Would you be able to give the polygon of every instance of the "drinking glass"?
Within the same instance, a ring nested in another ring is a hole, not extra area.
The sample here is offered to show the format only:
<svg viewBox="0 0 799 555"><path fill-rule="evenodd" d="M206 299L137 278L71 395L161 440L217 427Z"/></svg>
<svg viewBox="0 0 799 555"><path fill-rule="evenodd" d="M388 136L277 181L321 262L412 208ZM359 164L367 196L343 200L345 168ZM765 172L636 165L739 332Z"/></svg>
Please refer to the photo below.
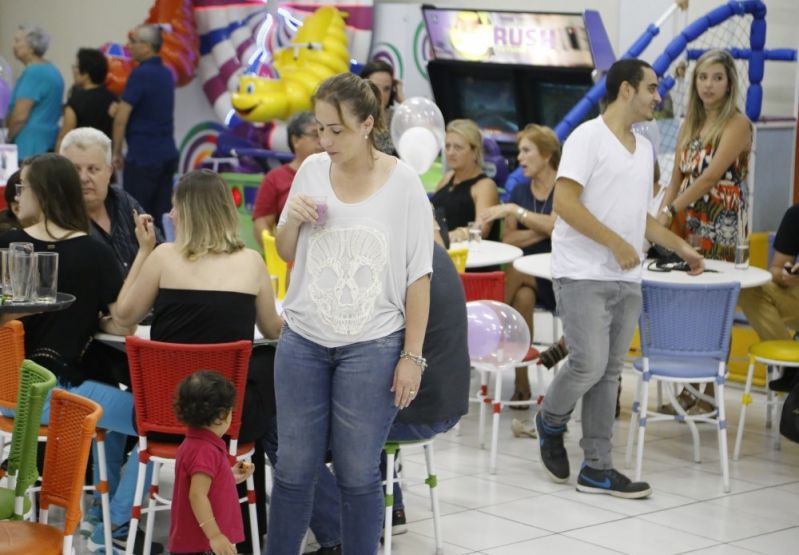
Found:
<svg viewBox="0 0 799 555"><path fill-rule="evenodd" d="M479 243L482 238L482 230L481 226L479 222L468 222L468 239L470 243Z"/></svg>
<svg viewBox="0 0 799 555"><path fill-rule="evenodd" d="M311 198L314 203L317 214L317 219L313 225L323 227L326 223L327 215L328 211L327 198L326 196L311 196Z"/></svg>
<svg viewBox="0 0 799 555"><path fill-rule="evenodd" d="M736 246L735 261L735 269L748 269L750 264L750 244L749 239L741 239Z"/></svg>
<svg viewBox="0 0 799 555"><path fill-rule="evenodd" d="M4 299L5 298L11 298L10 273L10 267L9 248L0 248L0 288Z"/></svg>
<svg viewBox="0 0 799 555"><path fill-rule="evenodd" d="M34 282L34 297L37 302L51 303L56 301L57 293L58 265L58 253L54 252L36 252L34 255L35 263Z"/></svg>
<svg viewBox="0 0 799 555"><path fill-rule="evenodd" d="M33 253L33 244L26 242L13 242L9 244L10 268L10 284L12 289L11 298L12 302L24 302L31 298L31 290L33 279L34 260Z"/></svg>

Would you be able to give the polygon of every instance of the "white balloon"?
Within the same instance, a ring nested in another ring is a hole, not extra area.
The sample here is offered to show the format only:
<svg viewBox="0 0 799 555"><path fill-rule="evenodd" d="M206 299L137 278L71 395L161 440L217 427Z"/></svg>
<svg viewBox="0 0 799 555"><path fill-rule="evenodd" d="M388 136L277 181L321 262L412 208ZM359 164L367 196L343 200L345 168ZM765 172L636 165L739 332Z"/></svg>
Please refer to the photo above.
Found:
<svg viewBox="0 0 799 555"><path fill-rule="evenodd" d="M444 146L445 131L444 120L440 110L434 102L424 97L411 97L395 108L391 119L390 132L393 144L397 145L401 137L408 129L416 127L423 127L431 131L437 140L440 149Z"/></svg>
<svg viewBox="0 0 799 555"><path fill-rule="evenodd" d="M418 126L406 129L399 139L397 146L397 150L401 159L407 163L419 174L425 173L430 167L438 155L440 148L437 138L431 130L425 127Z"/></svg>

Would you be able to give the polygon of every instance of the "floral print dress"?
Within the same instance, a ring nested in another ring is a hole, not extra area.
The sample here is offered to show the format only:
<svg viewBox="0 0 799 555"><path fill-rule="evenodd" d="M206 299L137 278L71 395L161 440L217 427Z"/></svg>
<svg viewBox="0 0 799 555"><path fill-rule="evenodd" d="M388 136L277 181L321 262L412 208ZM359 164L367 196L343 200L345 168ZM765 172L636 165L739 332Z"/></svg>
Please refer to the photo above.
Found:
<svg viewBox="0 0 799 555"><path fill-rule="evenodd" d="M739 233L748 234L748 193L746 179L748 171L749 149L745 149L711 189L675 217L672 229L707 258L734 261ZM697 138L690 142L680 155L679 162L683 177L678 194L681 194L690 187L711 163L717 146L710 143L704 144Z"/></svg>

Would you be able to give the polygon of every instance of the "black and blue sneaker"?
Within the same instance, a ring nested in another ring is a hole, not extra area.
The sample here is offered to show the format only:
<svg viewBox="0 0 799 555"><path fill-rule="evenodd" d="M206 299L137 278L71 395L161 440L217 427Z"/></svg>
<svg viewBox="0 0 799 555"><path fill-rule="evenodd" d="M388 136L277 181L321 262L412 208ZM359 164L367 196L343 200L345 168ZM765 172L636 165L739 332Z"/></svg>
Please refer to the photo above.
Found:
<svg viewBox="0 0 799 555"><path fill-rule="evenodd" d="M542 413L539 411L536 415L535 419L536 429L538 434L542 464L552 480L558 483L563 483L567 481L570 473L568 457L563 442L563 435L566 430L565 426L558 427L547 424L543 421Z"/></svg>
<svg viewBox="0 0 799 555"><path fill-rule="evenodd" d="M584 464L578 476L577 485L577 490L586 493L600 493L628 499L636 499L648 497L652 493L652 489L647 482L634 482L624 475L614 469L594 469Z"/></svg>

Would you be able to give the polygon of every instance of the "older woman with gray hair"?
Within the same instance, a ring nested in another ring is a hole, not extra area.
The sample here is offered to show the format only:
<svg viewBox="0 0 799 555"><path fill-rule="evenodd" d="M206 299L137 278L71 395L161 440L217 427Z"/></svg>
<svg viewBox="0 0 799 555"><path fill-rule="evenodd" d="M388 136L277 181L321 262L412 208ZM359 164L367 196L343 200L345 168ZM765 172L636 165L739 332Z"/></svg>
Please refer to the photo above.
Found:
<svg viewBox="0 0 799 555"><path fill-rule="evenodd" d="M55 66L43 57L49 45L49 35L39 26L20 26L14 36L13 50L15 57L26 66L14 87L9 106L8 131L8 141L17 144L19 159L53 150L58 132L64 86L63 78Z"/></svg>

